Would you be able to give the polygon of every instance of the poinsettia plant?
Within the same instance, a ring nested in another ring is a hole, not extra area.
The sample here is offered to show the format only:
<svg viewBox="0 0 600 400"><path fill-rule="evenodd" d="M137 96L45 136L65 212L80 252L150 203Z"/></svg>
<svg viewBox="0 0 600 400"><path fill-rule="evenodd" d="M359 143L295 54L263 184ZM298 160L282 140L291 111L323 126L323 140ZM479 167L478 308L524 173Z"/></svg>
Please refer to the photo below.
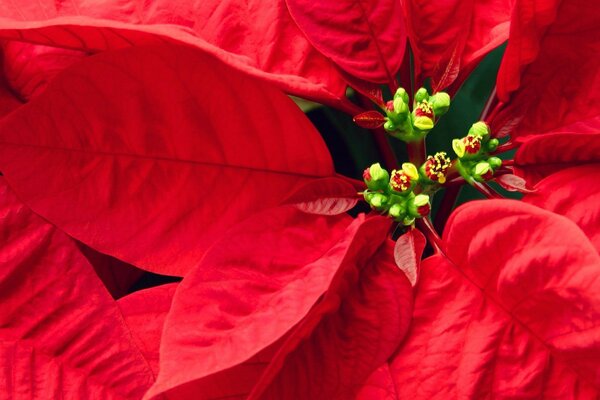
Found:
<svg viewBox="0 0 600 400"><path fill-rule="evenodd" d="M600 163L600 104L594 96L600 85L599 8L581 0L488 0L429 2L410 0L273 1L112 1L25 2L0 0L1 77L0 82L0 297L0 394L9 399L243 399L562 398L593 399L600 397ZM342 111L371 133L381 159L361 167L362 177L337 174L331 154L339 154L287 95L308 99ZM444 130L443 119L473 114L452 104L461 87L485 55L507 42L495 84L479 118L466 121L463 133ZM454 206L462 187L475 188L485 199ZM149 272L174 278L139 291ZM427 153L432 136L449 150ZM503 198L507 190L524 194L521 200Z"/></svg>

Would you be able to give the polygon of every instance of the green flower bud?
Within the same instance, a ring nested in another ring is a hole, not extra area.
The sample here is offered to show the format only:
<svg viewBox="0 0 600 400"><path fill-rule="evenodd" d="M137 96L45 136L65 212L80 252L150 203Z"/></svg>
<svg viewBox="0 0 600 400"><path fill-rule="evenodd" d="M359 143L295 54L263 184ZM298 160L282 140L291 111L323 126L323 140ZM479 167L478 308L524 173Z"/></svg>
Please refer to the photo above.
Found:
<svg viewBox="0 0 600 400"><path fill-rule="evenodd" d="M439 92L431 96L430 100L433 106L433 110L436 117L444 115L448 110L450 106L450 101L451 103L450 97L447 93L443 92Z"/></svg>
<svg viewBox="0 0 600 400"><path fill-rule="evenodd" d="M499 143L498 139L494 138L490 139L486 146L488 152L494 152L497 148L499 144Z"/></svg>
<svg viewBox="0 0 600 400"><path fill-rule="evenodd" d="M368 168L364 170L363 174L363 178L365 183L369 189L374 190L384 190L387 186L389 179L389 174L387 170L383 169L379 163L375 163Z"/></svg>
<svg viewBox="0 0 600 400"><path fill-rule="evenodd" d="M402 203L395 203L390 207L389 212L390 216L391 216L397 220L403 219L405 216L405 208Z"/></svg>
<svg viewBox="0 0 600 400"><path fill-rule="evenodd" d="M389 132L396 130L395 124L390 120L388 119L384 124L384 129Z"/></svg>
<svg viewBox="0 0 600 400"><path fill-rule="evenodd" d="M408 215L415 218L419 218L428 215L431 210L430 199L428 195L424 194L420 194L407 201L407 211Z"/></svg>
<svg viewBox="0 0 600 400"><path fill-rule="evenodd" d="M400 88L399 87L394 95L394 100L397 98L401 98L404 102L404 103L408 104L409 102L409 96L405 89L401 87Z"/></svg>
<svg viewBox="0 0 600 400"><path fill-rule="evenodd" d="M398 97L393 100L394 111L400 116L404 116L405 117L408 113L409 109L408 108L407 102L403 102L405 101L400 97Z"/></svg>
<svg viewBox="0 0 600 400"><path fill-rule="evenodd" d="M415 93L415 98L414 96L415 103L419 103L425 100L427 100L429 99L429 95L427 89L422 87Z"/></svg>
<svg viewBox="0 0 600 400"><path fill-rule="evenodd" d="M494 170L498 169L502 164L502 160L500 158L496 157L489 157L487 161Z"/></svg>
<svg viewBox="0 0 600 400"><path fill-rule="evenodd" d="M402 222L404 226L410 226L414 224L415 220L415 218L409 217L405 217Z"/></svg>
<svg viewBox="0 0 600 400"><path fill-rule="evenodd" d="M465 145L462 139L453 139L452 143L452 147L454 151L459 158L462 158L465 154Z"/></svg>
<svg viewBox="0 0 600 400"><path fill-rule="evenodd" d="M472 170L473 175L474 179L480 182L483 182L492 178L494 172L491 166L488 162L482 161L475 165Z"/></svg>
<svg viewBox="0 0 600 400"><path fill-rule="evenodd" d="M471 127L468 132L468 134L473 135L479 136L483 137L489 135L490 131L488 126L485 122L481 121L474 123Z"/></svg>
<svg viewBox="0 0 600 400"><path fill-rule="evenodd" d="M369 203L374 208L378 210L384 209L388 203L389 197L381 193L375 193L372 197Z"/></svg>

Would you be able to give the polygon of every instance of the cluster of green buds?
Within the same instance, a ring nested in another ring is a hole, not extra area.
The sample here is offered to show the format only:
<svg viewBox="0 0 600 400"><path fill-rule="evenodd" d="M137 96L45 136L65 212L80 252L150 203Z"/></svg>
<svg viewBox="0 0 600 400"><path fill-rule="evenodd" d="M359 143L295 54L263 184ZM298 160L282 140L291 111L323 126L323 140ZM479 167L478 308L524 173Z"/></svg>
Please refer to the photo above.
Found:
<svg viewBox="0 0 600 400"><path fill-rule="evenodd" d="M409 109L409 98L408 94L404 88L399 88L394 95L394 98L386 103L386 113L387 117L383 128L391 135L406 142L413 142L424 138L428 132L432 130L438 118L448 111L450 104L450 97L447 93L441 92L436 93L430 96L426 88L420 88L415 94L411 112Z"/></svg>
<svg viewBox="0 0 600 400"><path fill-rule="evenodd" d="M482 182L492 179L496 170L501 166L502 162L500 158L492 156L489 154L497 149L499 143L497 139L491 138L489 127L484 122L480 121L473 124L469 130L468 135L460 139L453 139L452 146L454 151L458 157L456 167L461 176L471 184L473 181Z"/></svg>
<svg viewBox="0 0 600 400"><path fill-rule="evenodd" d="M406 226L412 225L416 218L420 218L429 214L431 208L428 194L415 194L414 190L420 178L419 171L415 165L411 163L404 163L401 170L393 170L391 174L377 163L364 170L363 176L367 189L363 193L365 199L374 210L385 213Z"/></svg>

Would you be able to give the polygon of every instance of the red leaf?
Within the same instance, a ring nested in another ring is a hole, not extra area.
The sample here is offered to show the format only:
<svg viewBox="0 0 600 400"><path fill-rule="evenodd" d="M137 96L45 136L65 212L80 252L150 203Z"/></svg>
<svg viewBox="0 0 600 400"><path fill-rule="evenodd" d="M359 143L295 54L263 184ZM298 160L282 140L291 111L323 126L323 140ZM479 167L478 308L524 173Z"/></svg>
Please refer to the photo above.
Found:
<svg viewBox="0 0 600 400"><path fill-rule="evenodd" d="M345 79L349 86L356 90L358 92L366 97L381 108L385 107L381 85L363 80L353 76L343 71L341 71L343 78Z"/></svg>
<svg viewBox="0 0 600 400"><path fill-rule="evenodd" d="M170 46L125 49L88 58L56 77L45 92L11 115L0 128L0 168L20 196L38 213L88 245L137 266L168 275L182 275L198 261L215 236L252 212L278 204L295 186L319 177L331 176L334 172L328 151L319 134L290 99L262 82L255 82L215 60L189 48Z"/></svg>
<svg viewBox="0 0 600 400"><path fill-rule="evenodd" d="M528 188L525 179L519 176L511 174L506 174L496 177L495 180L496 182L507 191L527 193L531 193L535 190Z"/></svg>
<svg viewBox="0 0 600 400"><path fill-rule="evenodd" d="M520 146L515 155L515 168L529 183L533 185L546 176L561 170L584 163L600 162L600 116L588 121L575 124L559 132L546 133L542 135L529 137Z"/></svg>
<svg viewBox="0 0 600 400"><path fill-rule="evenodd" d="M469 203L456 211L451 217L444 235L449 260L441 256L434 256L424 261L416 299L411 333L390 365L399 398L426 399L470 398L597 398L600 384L600 258L586 237L573 223L562 217L520 202L504 200L488 200Z"/></svg>
<svg viewBox="0 0 600 400"><path fill-rule="evenodd" d="M326 178L313 181L307 183L302 186L285 201L286 204L293 204L300 210L310 214L331 215L335 215L343 213L354 207L357 203L360 196L353 185L345 180L337 178Z"/></svg>
<svg viewBox="0 0 600 400"><path fill-rule="evenodd" d="M600 164L591 164L584 166L570 168L560 171L545 178L536 185L536 192L525 196L523 201L564 216L575 222L585 233L600 253L600 182L598 178L600 174Z"/></svg>
<svg viewBox="0 0 600 400"><path fill-rule="evenodd" d="M300 28L317 49L332 60L342 69L351 75L367 81L379 83L393 83L402 62L406 43L406 36L399 2L392 0L334 0L316 2L308 0L286 0L290 13Z"/></svg>
<svg viewBox="0 0 600 400"><path fill-rule="evenodd" d="M326 289L364 218L350 225L351 218L346 216L324 216L305 214L290 205L258 214L235 227L207 253L200 264L181 283L175 296L170 314L167 318L165 330L175 333L164 337L161 352L161 370L156 384L150 392L154 395L237 365L274 342L303 318ZM198 364L197 359L205 360Z"/></svg>
<svg viewBox="0 0 600 400"><path fill-rule="evenodd" d="M368 129L375 129L381 127L386 121L386 119L380 112L372 110L374 111L368 111L354 116L353 119L354 122L361 127Z"/></svg>
<svg viewBox="0 0 600 400"><path fill-rule="evenodd" d="M426 77L433 77L433 86L437 91L446 88L456 79L461 69L469 69L471 64L476 63L490 51L505 41L508 36L509 18L512 2L508 0L494 0L490 1L474 0L456 0L443 2L412 0L405 0L403 3L407 20L407 29L415 61L416 84L422 86Z"/></svg>
<svg viewBox="0 0 600 400"><path fill-rule="evenodd" d="M598 23L598 8L595 4L582 0L559 1L555 0L519 0L515 6L507 49L499 72L497 85L499 98L507 104L491 122L492 130L502 136L510 134L513 138L558 131L576 122L596 118L600 113L600 102L589 101L600 89L600 57L591 56L600 53L600 27Z"/></svg>
<svg viewBox="0 0 600 400"><path fill-rule="evenodd" d="M2 294L2 306L0 310L0 357L2 363L2 377L0 381L0 392L5 399L86 399L141 398L154 379L152 372L133 341L117 306L71 239L33 213L20 203L2 179L0 183L0 290Z"/></svg>
<svg viewBox="0 0 600 400"><path fill-rule="evenodd" d="M155 376L159 373L159 348L161 341L162 332L166 316L170 309L171 303L178 283L171 283L135 292L119 299L117 303L122 313L126 323L129 327L134 341L136 345L141 351L145 359L151 368Z"/></svg>
<svg viewBox="0 0 600 400"><path fill-rule="evenodd" d="M4 69L7 78L13 90L18 93L22 99L27 100L40 93L44 90L50 81L57 73L78 61L87 54L83 52L13 41L9 41L3 47L4 54L5 58Z"/></svg>
<svg viewBox="0 0 600 400"><path fill-rule="evenodd" d="M345 83L333 64L312 47L290 18L283 2L278 5L257 1L251 4L216 2L212 4L206 2L158 0L141 3L129 0L94 2L76 0L58 3L47 0L29 4L21 2L17 6L13 1L1 0L0 5L4 17L0 37L33 43L87 51L99 51L137 45L171 42L184 43L214 55L224 62L247 73L266 79L292 94L335 106L345 102ZM283 49L290 49L284 55Z"/></svg>
<svg viewBox="0 0 600 400"><path fill-rule="evenodd" d="M390 222L384 218L360 219L349 225L339 218L305 215L289 206L257 216L241 225L229 235L230 240L216 244L203 260L203 264L185 279L177 292L165 331L180 332L164 338L161 356L161 372L151 395L165 393L176 398L213 399L224 396L245 397L252 391L249 398L348 398L377 366L391 354L403 336L408 326L411 297L410 285L391 260L392 246L384 248L376 255L388 232ZM330 224L330 229L318 229L323 223ZM198 304L198 298L207 300Z"/></svg>
<svg viewBox="0 0 600 400"><path fill-rule="evenodd" d="M399 237L394 246L394 259L397 265L405 274L413 287L416 285L420 271L421 258L426 244L426 240L422 233L415 229L411 229L403 235Z"/></svg>

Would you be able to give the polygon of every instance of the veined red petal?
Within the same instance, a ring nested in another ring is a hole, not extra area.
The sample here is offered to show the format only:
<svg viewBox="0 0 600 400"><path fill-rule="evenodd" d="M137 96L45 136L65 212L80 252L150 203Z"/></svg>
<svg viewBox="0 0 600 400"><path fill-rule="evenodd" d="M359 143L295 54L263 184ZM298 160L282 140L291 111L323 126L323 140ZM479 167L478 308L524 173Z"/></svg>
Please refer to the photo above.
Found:
<svg viewBox="0 0 600 400"><path fill-rule="evenodd" d="M507 38L512 0L461 0L443 1L402 0L407 21L407 30L415 60L417 88L423 84L425 78L432 77L435 91L441 90L453 83L462 69L466 69L483 58L487 53L504 42Z"/></svg>
<svg viewBox="0 0 600 400"><path fill-rule="evenodd" d="M324 0L317 2L306 0L285 0L293 18L306 36L319 51L332 60L342 69L353 76L371 82L395 84L395 76L399 69L403 59L406 42L406 35L400 2L393 0Z"/></svg>
<svg viewBox="0 0 600 400"><path fill-rule="evenodd" d="M215 399L224 396L258 398L308 398L315 399L350 398L366 379L394 350L406 331L410 317L411 289L406 277L393 263L392 246L381 246L389 230L389 221L383 218L359 219L349 225L345 218L305 214L289 206L263 213L241 225L206 255L201 266L185 279L177 293L164 331L176 333L165 337L161 355L161 375L148 397L162 393L178 398ZM195 300L200 296L207 301L199 303ZM317 229L324 224L330 225L328 229ZM206 361L197 363L198 357Z"/></svg>
<svg viewBox="0 0 600 400"><path fill-rule="evenodd" d="M106 399L141 398L155 378L142 354L132 339L131 334L116 304L95 274L73 240L32 212L18 200L2 178L0 182L0 291L2 295L0 314L0 360L2 371L0 378L0 392L5 399Z"/></svg>
<svg viewBox="0 0 600 400"><path fill-rule="evenodd" d="M583 0L518 0L511 21L511 30L507 48L498 76L498 96L506 104L491 122L493 132L501 136L509 134L514 138L558 131L572 124L600 116L600 103L593 98L600 88L600 56L600 26L597 22L600 13L596 4Z"/></svg>
<svg viewBox="0 0 600 400"><path fill-rule="evenodd" d="M59 3L47 0L31 3L2 0L0 4L3 19L0 37L33 43L93 52L144 44L154 44L168 42L184 43L212 54L235 68L270 81L289 93L335 106L345 102L345 83L335 66L313 48L292 21L282 0L277 7L273 2L236 3L216 2L212 4L207 2L156 0L141 3L129 0L108 0L91 2L78 0ZM282 49L290 49L284 55Z"/></svg>
<svg viewBox="0 0 600 400"><path fill-rule="evenodd" d="M21 198L37 212L74 237L100 251L140 267L168 275L182 275L197 263L218 234L256 211L278 204L298 185L334 174L331 158L321 136L291 100L268 84L255 81L193 48L170 45L134 47L89 57L58 75L44 92L4 120L0 128L0 169Z"/></svg>
<svg viewBox="0 0 600 400"><path fill-rule="evenodd" d="M470 398L596 398L600 390L600 257L585 235L574 223L563 217L520 202L504 200L490 200L465 204L451 216L444 234L447 257L433 256L423 262L421 278L417 293L411 333L391 363L391 371L399 398L426 399Z"/></svg>
<svg viewBox="0 0 600 400"><path fill-rule="evenodd" d="M307 213L325 215L335 215L343 213L349 210L355 206L361 196L353 185L349 181L336 177L332 177L311 181L300 187L283 202L286 204L294 204L298 209Z"/></svg>
<svg viewBox="0 0 600 400"><path fill-rule="evenodd" d="M600 164L590 164L582 166L565 169L549 176L539 182L535 187L536 192L525 196L523 201L564 216L570 219L580 227L600 253L600 180Z"/></svg>

